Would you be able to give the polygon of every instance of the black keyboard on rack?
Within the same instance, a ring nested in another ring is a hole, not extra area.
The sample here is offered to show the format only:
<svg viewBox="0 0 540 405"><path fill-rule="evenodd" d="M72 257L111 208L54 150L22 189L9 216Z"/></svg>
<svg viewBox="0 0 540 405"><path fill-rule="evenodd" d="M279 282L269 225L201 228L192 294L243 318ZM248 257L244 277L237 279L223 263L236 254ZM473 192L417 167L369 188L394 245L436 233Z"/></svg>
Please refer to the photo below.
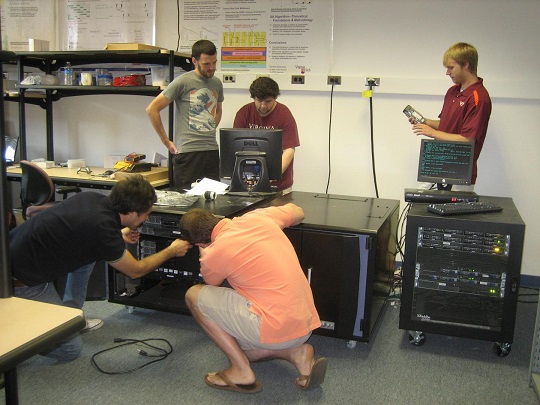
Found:
<svg viewBox="0 0 540 405"><path fill-rule="evenodd" d="M427 209L428 211L436 214L445 216L452 215L473 214L495 212L502 211L502 207L496 204L485 201L477 201L475 202L464 202L448 203L428 204Z"/></svg>

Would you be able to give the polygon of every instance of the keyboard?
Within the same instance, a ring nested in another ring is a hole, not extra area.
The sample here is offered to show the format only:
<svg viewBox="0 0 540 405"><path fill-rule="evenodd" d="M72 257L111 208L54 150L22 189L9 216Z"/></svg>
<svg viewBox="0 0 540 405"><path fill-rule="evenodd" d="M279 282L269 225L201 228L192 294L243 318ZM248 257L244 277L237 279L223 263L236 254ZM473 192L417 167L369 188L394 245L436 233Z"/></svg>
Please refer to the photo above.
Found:
<svg viewBox="0 0 540 405"><path fill-rule="evenodd" d="M430 212L440 215L451 215L474 214L482 213L495 212L502 211L502 207L490 202L482 201L477 201L475 202L462 202L450 203L428 204L427 209Z"/></svg>

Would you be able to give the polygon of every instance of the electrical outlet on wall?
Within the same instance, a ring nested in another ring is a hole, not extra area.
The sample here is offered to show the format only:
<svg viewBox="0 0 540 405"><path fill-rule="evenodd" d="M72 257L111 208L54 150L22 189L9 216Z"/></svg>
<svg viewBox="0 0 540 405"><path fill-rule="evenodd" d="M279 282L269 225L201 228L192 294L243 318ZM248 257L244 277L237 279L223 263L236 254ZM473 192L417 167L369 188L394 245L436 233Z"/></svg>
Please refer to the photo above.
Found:
<svg viewBox="0 0 540 405"><path fill-rule="evenodd" d="M292 75L291 79L291 83L294 84L305 84L305 77L302 75Z"/></svg>
<svg viewBox="0 0 540 405"><path fill-rule="evenodd" d="M328 76L327 80L327 84L330 85L341 85L341 76Z"/></svg>
<svg viewBox="0 0 540 405"><path fill-rule="evenodd" d="M376 86L380 86L380 78L378 77L365 77L365 86L371 86L369 85Z"/></svg>

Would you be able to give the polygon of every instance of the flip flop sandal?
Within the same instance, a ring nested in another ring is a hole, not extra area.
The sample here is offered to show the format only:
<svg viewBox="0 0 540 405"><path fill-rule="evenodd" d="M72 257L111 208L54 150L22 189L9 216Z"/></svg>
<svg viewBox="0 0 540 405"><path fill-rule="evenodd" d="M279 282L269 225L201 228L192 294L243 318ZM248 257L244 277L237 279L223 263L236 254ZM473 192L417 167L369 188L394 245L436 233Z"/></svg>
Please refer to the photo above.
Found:
<svg viewBox="0 0 540 405"><path fill-rule="evenodd" d="M220 379L228 385L219 385L214 383L209 380L209 373L205 377L205 383L210 387L222 390L237 392L249 394L250 393L256 393L262 391L262 383L259 381L255 381L255 383L249 384L236 384L231 381L222 371L215 373Z"/></svg>
<svg viewBox="0 0 540 405"><path fill-rule="evenodd" d="M321 358L315 361L311 370L310 375L302 375L295 380L297 387L302 390L306 390L311 389L317 387L323 383L324 381L326 371L328 362L327 358ZM298 383L302 381L306 381L305 385L300 384Z"/></svg>

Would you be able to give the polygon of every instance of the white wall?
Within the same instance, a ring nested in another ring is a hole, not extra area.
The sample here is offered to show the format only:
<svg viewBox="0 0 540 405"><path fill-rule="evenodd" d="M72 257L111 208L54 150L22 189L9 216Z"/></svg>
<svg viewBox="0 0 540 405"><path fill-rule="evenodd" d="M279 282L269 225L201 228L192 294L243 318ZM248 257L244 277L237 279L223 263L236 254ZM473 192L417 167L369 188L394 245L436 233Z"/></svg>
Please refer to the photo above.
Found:
<svg viewBox="0 0 540 405"><path fill-rule="evenodd" d="M369 110L369 100L362 98L365 76L381 76L381 86L374 89L374 142L377 182L380 197L400 200L403 208L403 188L416 186L416 169L420 139L414 136L401 110L409 103L429 117L436 117L440 111L443 95L451 84L442 65L442 55L449 46L458 41L470 42L478 48L480 56L478 72L492 96L493 110L485 146L479 161L479 176L475 191L479 194L512 197L527 227L521 274L540 276L540 231L539 188L535 182L540 174L540 134L540 82L537 70L540 65L540 53L538 49L540 0L457 0L450 2L439 0L404 1L400 0L335 0L334 58L331 74L342 75L342 85L335 88L332 113L330 193L371 197L375 196L371 165ZM104 154L123 154L135 151L151 155L155 152L167 154L148 122L144 109L152 98L110 95L66 98L54 104L55 156L57 160L84 157L92 165L102 165ZM330 107L330 86L326 85L326 77L307 76L305 88L290 84L290 76L275 76L282 89L281 102L288 105L297 119L301 140L295 159L295 191L325 192L327 179ZM248 87L255 75L237 74L237 82L226 86L222 127L231 126L237 109L249 101ZM171 49L176 49L176 1L157 1L157 45ZM44 111L35 106L27 106L29 158L44 157ZM17 105L7 102L9 128L16 128Z"/></svg>

